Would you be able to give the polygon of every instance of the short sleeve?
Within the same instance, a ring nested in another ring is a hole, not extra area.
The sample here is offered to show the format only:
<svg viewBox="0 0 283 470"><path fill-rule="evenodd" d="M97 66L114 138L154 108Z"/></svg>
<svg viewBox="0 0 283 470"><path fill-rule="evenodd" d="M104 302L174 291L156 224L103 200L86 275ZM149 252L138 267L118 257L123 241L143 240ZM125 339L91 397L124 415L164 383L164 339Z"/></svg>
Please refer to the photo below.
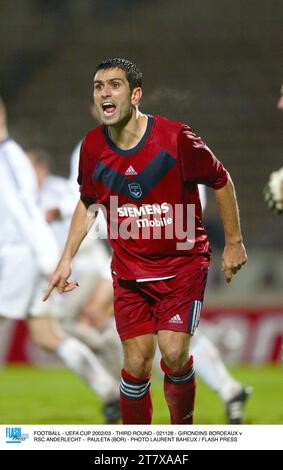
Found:
<svg viewBox="0 0 283 470"><path fill-rule="evenodd" d="M211 187L215 189L219 189L226 185L229 175L227 171L209 148L203 141L203 140L194 133L191 128L187 126L183 126L178 135L178 156L180 160L184 182L187 182L195 184L203 184Z"/></svg>
<svg viewBox="0 0 283 470"><path fill-rule="evenodd" d="M80 197L87 207L97 201L97 196L92 178L92 176L94 169L93 160L87 150L86 145L86 137L81 144L79 164L77 181L80 187Z"/></svg>

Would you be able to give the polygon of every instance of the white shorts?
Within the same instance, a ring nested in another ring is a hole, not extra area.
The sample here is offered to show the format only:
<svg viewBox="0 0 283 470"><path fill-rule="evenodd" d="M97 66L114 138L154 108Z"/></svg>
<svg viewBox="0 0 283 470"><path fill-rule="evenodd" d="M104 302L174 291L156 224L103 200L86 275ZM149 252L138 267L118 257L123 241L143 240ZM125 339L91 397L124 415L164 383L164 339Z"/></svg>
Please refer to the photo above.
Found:
<svg viewBox="0 0 283 470"><path fill-rule="evenodd" d="M81 282L81 287L79 287L72 292L61 295L54 291L46 302L41 301L47 288L48 282L40 273L33 254L27 245L6 247L1 251L0 260L0 316L12 319L23 319L28 317L49 316L63 317L66 316L74 316L86 300L95 286L96 281L102 278L107 279L112 281L110 266L111 258L101 240L92 240L90 244L84 244L74 260L71 279L77 280Z"/></svg>
<svg viewBox="0 0 283 470"><path fill-rule="evenodd" d="M63 311L60 313L61 318L65 317L67 319L74 318L81 310L87 300L94 290L97 283L100 279L105 279L112 283L111 268L110 270L111 261L111 257L104 244L100 239L94 240L86 239L81 247L74 260L72 268L72 273L71 280L79 281L80 286L72 291L61 296L61 307Z"/></svg>
<svg viewBox="0 0 283 470"><path fill-rule="evenodd" d="M43 295L49 282L41 275L33 254L27 245L6 245L1 251L0 260L0 316L11 319L24 319L30 316L43 316L51 314L56 316L59 312L59 294L55 293L46 302L42 302Z"/></svg>
<svg viewBox="0 0 283 470"><path fill-rule="evenodd" d="M48 299L44 303L42 299L48 287L48 281L43 276L39 276L36 288L34 290L31 302L26 317L38 317L51 316L59 318L62 313L62 308L64 296L60 294L54 289L52 293Z"/></svg>
<svg viewBox="0 0 283 470"><path fill-rule="evenodd" d="M38 266L34 260L34 256L27 245L5 245L0 254L0 316L12 319L20 319L25 318L33 297L38 279L39 273Z"/></svg>

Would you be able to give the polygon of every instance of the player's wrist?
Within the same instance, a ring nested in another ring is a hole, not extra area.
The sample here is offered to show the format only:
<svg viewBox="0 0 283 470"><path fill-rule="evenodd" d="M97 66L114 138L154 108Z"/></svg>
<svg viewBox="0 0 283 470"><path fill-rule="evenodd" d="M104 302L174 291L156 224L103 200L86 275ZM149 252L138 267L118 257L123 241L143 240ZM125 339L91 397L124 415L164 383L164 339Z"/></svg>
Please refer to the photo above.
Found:
<svg viewBox="0 0 283 470"><path fill-rule="evenodd" d="M230 237L225 236L225 242L226 246L234 246L241 245L243 243L243 239L241 235L236 235L238 236L228 236Z"/></svg>
<svg viewBox="0 0 283 470"><path fill-rule="evenodd" d="M63 267L70 267L72 262L72 257L68 256L64 257L62 257L58 264L58 266Z"/></svg>

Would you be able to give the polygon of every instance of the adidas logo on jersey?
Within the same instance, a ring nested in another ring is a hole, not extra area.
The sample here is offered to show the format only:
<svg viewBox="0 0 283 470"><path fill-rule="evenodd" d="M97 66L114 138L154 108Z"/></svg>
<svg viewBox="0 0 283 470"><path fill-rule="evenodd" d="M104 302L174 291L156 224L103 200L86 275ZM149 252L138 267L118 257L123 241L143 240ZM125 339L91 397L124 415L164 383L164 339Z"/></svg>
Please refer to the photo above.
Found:
<svg viewBox="0 0 283 470"><path fill-rule="evenodd" d="M137 175L137 173L133 167L134 166L130 165L125 172L125 175Z"/></svg>
<svg viewBox="0 0 283 470"><path fill-rule="evenodd" d="M172 317L171 318L169 321L169 323L172 323L183 324L183 322L179 314L177 314Z"/></svg>

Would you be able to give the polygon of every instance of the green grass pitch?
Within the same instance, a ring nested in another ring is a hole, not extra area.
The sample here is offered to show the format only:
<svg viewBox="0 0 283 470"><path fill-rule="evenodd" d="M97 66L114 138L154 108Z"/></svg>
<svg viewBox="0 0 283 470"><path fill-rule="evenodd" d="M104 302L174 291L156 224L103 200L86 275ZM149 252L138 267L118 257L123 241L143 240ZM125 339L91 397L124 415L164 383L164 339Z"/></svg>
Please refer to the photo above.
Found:
<svg viewBox="0 0 283 470"><path fill-rule="evenodd" d="M104 424L104 419L101 411L102 403L79 379L70 372L64 369L52 369L23 366L10 366L0 370L0 424ZM231 372L243 383L254 386L254 393L245 406L246 424L283 424L283 407L282 403L283 391L283 368L279 365L269 366L250 366L232 367ZM195 424L226 424L223 403L218 396L198 379ZM153 380L152 387L154 406L153 424L169 424L169 414L163 398L163 384L157 380Z"/></svg>

